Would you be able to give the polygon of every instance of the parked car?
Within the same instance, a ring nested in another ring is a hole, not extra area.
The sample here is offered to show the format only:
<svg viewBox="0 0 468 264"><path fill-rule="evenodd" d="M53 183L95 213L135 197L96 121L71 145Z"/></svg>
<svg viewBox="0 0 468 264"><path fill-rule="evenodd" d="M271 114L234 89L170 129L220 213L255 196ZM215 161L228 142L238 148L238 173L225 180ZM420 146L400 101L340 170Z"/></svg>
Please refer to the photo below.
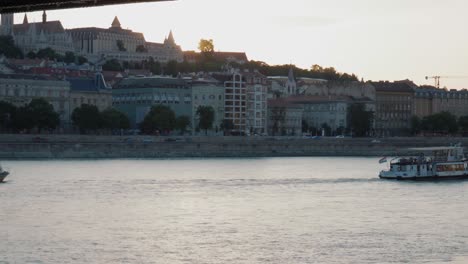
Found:
<svg viewBox="0 0 468 264"><path fill-rule="evenodd" d="M142 142L147 143L151 143L155 141L151 138L144 138L143 137Z"/></svg>
<svg viewBox="0 0 468 264"><path fill-rule="evenodd" d="M33 140L33 142L47 142L47 139L42 137L35 137L31 140Z"/></svg>

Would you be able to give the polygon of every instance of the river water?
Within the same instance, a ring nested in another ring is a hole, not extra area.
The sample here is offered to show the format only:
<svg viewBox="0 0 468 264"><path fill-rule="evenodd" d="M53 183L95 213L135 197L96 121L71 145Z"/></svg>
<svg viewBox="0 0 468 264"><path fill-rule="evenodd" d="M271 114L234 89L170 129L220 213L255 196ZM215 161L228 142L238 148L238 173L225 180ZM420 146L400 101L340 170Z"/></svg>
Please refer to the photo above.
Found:
<svg viewBox="0 0 468 264"><path fill-rule="evenodd" d="M377 173L386 166L377 162L378 158L263 158L259 159L207 159L139 160L5 161L1 164L12 172L0 187L0 263L468 263L468 181L436 182L402 182L378 180Z"/></svg>

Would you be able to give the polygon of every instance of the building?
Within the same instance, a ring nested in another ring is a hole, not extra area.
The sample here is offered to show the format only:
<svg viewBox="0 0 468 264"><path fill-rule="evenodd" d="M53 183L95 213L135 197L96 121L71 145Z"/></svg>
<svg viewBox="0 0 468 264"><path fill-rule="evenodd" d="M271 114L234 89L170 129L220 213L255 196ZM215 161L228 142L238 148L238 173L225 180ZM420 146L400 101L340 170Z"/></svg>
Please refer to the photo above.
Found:
<svg viewBox="0 0 468 264"><path fill-rule="evenodd" d="M129 117L131 126L137 128L153 105L165 105L171 108L175 112L176 117L184 115L190 118L192 115L192 93L190 83L180 78L158 77L145 77L141 78L127 78L122 80L112 88L113 107L123 112Z"/></svg>
<svg viewBox="0 0 468 264"><path fill-rule="evenodd" d="M228 63L233 62L239 64L243 64L249 61L245 52L225 52L215 51L210 54L211 55L215 61L219 61ZM195 63L199 61L200 60L200 56L202 56L202 53L193 51L185 51L184 54L184 60L190 63Z"/></svg>
<svg viewBox="0 0 468 264"><path fill-rule="evenodd" d="M192 92L192 111L193 115L192 120L193 125L198 123L198 118L196 114L197 110L199 106L209 106L213 107L215 114L213 125L213 130L219 131L224 118L224 95L225 91L224 89L224 85L218 81L213 79L195 79L191 80Z"/></svg>
<svg viewBox="0 0 468 264"><path fill-rule="evenodd" d="M262 134L267 132L267 78L263 75L257 72L251 72L246 70L245 72L235 71L228 73L223 73L213 74L213 77L224 84L225 93L224 108L224 119L230 122L234 125L234 131L243 134Z"/></svg>
<svg viewBox="0 0 468 264"><path fill-rule="evenodd" d="M172 32L171 31L163 43L157 43L147 42L143 34L122 28L119 20L116 16L108 29L94 27L70 29L68 31L72 37L74 47L79 54L94 62L100 61L103 59L116 59L122 61L138 61L148 60L152 57L155 61L166 62L173 60L183 62L183 53L180 47L175 42Z"/></svg>
<svg viewBox="0 0 468 264"><path fill-rule="evenodd" d="M303 107L301 104L297 104L287 99L283 98L276 99L268 99L268 135L277 136L275 135L290 136L297 136L302 134L302 129Z"/></svg>
<svg viewBox="0 0 468 264"><path fill-rule="evenodd" d="M272 76L268 77L269 84L268 97L270 99L283 97L287 97L292 95L296 95L298 93L296 80L293 73L293 69L291 67L288 74L288 76Z"/></svg>
<svg viewBox="0 0 468 264"><path fill-rule="evenodd" d="M384 82L372 82L371 84L375 87L376 95L375 105L376 109L375 116L375 133L380 136L391 136L408 135L411 128L411 120L413 113L413 105L415 92L411 84L405 81L397 82Z"/></svg>
<svg viewBox="0 0 468 264"><path fill-rule="evenodd" d="M107 86L102 74L97 73L99 74L95 74L94 78L67 78L67 80L70 84L70 113L73 113L74 110L84 104L93 105L97 107L101 111L112 107L112 92L111 88Z"/></svg>
<svg viewBox="0 0 468 264"><path fill-rule="evenodd" d="M466 89L460 90L456 90L438 89L434 87L430 86L422 86L415 89L414 104L414 115L421 118L441 112L449 112L457 117L466 116L468 115L468 92Z"/></svg>
<svg viewBox="0 0 468 264"><path fill-rule="evenodd" d="M60 21L47 21L47 16L45 12L43 12L43 21L35 23L29 23L26 13L22 24L14 24L13 14L2 14L2 25L0 30L2 35L11 35L13 38L16 46L17 46L26 54L30 52L36 52L41 49L48 48L48 47L63 55L67 52L74 52L73 42L71 36L64 29Z"/></svg>
<svg viewBox="0 0 468 264"><path fill-rule="evenodd" d="M13 75L10 74L6 75L0 75L0 100L12 103L13 104L18 107L26 105L34 98L43 98L53 105L54 109L59 115L62 125L69 123L70 119L70 111L69 102L70 84L69 82L53 79L48 79L44 77L28 75Z"/></svg>

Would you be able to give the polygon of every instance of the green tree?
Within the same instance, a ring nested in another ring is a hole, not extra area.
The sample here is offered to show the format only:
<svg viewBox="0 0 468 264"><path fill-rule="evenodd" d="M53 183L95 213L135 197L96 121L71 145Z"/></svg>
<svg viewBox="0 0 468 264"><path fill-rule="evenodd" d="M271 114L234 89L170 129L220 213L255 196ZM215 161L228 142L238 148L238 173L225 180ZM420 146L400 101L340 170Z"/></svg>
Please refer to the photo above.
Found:
<svg viewBox="0 0 468 264"><path fill-rule="evenodd" d="M108 71L121 71L123 70L122 66L119 62L119 61L115 59L110 59L112 60L107 60L103 66L102 64L102 69Z"/></svg>
<svg viewBox="0 0 468 264"><path fill-rule="evenodd" d="M27 58L31 59L35 59L37 58L37 54L33 51L29 51L26 56Z"/></svg>
<svg viewBox="0 0 468 264"><path fill-rule="evenodd" d="M199 119L199 123L198 125L200 128L205 130L205 135L207 135L207 130L212 128L214 120L215 114L215 112L212 106L199 106L197 109L196 113Z"/></svg>
<svg viewBox="0 0 468 264"><path fill-rule="evenodd" d="M15 45L14 40L12 36L0 36L0 54L3 54L5 57L10 58L21 59L24 57L22 51Z"/></svg>
<svg viewBox="0 0 468 264"><path fill-rule="evenodd" d="M190 124L190 118L187 116L183 115L176 118L176 124L175 128L177 129L183 134L185 133L187 128Z"/></svg>
<svg viewBox="0 0 468 264"><path fill-rule="evenodd" d="M202 53L213 53L214 51L214 44L212 39L206 40L208 39L200 39L199 43L198 48Z"/></svg>
<svg viewBox="0 0 468 264"><path fill-rule="evenodd" d="M440 112L423 118L421 126L422 126L423 130L428 131L434 133L451 134L456 133L458 129L458 125L456 117L452 114L448 112Z"/></svg>
<svg viewBox="0 0 468 264"><path fill-rule="evenodd" d="M370 132L373 121L374 115L373 111L367 111L365 105L361 103L356 103L349 106L348 111L348 128L353 132L353 136L362 137L366 136Z"/></svg>
<svg viewBox="0 0 468 264"><path fill-rule="evenodd" d="M60 55L56 53L56 51L49 47L46 48L42 49L41 49L37 52L36 57L40 59L51 59L49 60L59 59L60 57Z"/></svg>
<svg viewBox="0 0 468 264"><path fill-rule="evenodd" d="M97 107L93 105L84 104L74 110L71 117L74 125L80 129L80 133L84 134L90 131L95 131L100 128L101 128L102 124L102 118L99 111Z"/></svg>
<svg viewBox="0 0 468 264"><path fill-rule="evenodd" d="M464 136L467 135L468 135L468 116L461 116L458 120L458 124L459 128L462 132Z"/></svg>
<svg viewBox="0 0 468 264"><path fill-rule="evenodd" d="M116 43L118 50L124 52L128 50L126 49L122 40L117 40Z"/></svg>
<svg viewBox="0 0 468 264"><path fill-rule="evenodd" d="M167 106L163 105L154 105L144 119L140 124L140 128L143 133L149 134L153 134L157 130L164 132L162 133L167 133L174 129L176 123L176 119L174 111Z"/></svg>
<svg viewBox="0 0 468 264"><path fill-rule="evenodd" d="M123 113L113 108L109 108L101 112L102 126L103 128L112 130L121 129L126 129L130 128L130 122L128 117Z"/></svg>
<svg viewBox="0 0 468 264"><path fill-rule="evenodd" d="M168 62L167 63L165 69L165 70L164 74L174 76L172 77L176 77L177 76L179 72L178 71L178 65L177 61L172 60Z"/></svg>
<svg viewBox="0 0 468 264"><path fill-rule="evenodd" d="M29 133L31 129L33 129L35 125L34 122L35 122L33 114L30 108L26 105L26 106L19 107L16 112L15 116L12 122L13 128L19 131L23 131L25 130Z"/></svg>
<svg viewBox="0 0 468 264"><path fill-rule="evenodd" d="M72 52L67 52L65 53L64 62L69 63L74 63L76 59L76 58L75 54Z"/></svg>
<svg viewBox="0 0 468 264"><path fill-rule="evenodd" d="M302 132L307 133L309 132L309 126L306 120L303 119L302 122Z"/></svg>
<svg viewBox="0 0 468 264"><path fill-rule="evenodd" d="M232 120L230 119L223 119L220 125L220 128L223 130L224 136L231 134L229 132L233 130L234 128L234 124Z"/></svg>
<svg viewBox="0 0 468 264"><path fill-rule="evenodd" d="M17 109L14 105L8 102L2 101L0 101L0 129L3 131L7 130L12 128L13 124L13 120L15 116Z"/></svg>
<svg viewBox="0 0 468 264"><path fill-rule="evenodd" d="M411 121L411 131L412 135L416 135L421 132L422 121L421 120L418 116L412 116Z"/></svg>
<svg viewBox="0 0 468 264"><path fill-rule="evenodd" d="M82 56L78 56L77 58L79 66L80 65L81 65L88 62L87 58L86 58Z"/></svg>
<svg viewBox="0 0 468 264"><path fill-rule="evenodd" d="M34 121L34 125L38 130L39 134L43 129L55 129L60 123L60 119L58 113L54 111L53 105L43 98L36 98L31 100L27 107L32 115Z"/></svg>

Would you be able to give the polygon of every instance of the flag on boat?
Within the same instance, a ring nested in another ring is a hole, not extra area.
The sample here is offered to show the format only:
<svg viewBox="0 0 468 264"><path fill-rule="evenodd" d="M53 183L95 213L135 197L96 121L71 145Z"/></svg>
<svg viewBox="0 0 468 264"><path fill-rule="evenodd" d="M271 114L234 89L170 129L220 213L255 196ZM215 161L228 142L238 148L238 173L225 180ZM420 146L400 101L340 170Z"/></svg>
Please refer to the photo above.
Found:
<svg viewBox="0 0 468 264"><path fill-rule="evenodd" d="M387 158L385 157L384 157L379 160L380 165L382 163L386 163L387 162Z"/></svg>

